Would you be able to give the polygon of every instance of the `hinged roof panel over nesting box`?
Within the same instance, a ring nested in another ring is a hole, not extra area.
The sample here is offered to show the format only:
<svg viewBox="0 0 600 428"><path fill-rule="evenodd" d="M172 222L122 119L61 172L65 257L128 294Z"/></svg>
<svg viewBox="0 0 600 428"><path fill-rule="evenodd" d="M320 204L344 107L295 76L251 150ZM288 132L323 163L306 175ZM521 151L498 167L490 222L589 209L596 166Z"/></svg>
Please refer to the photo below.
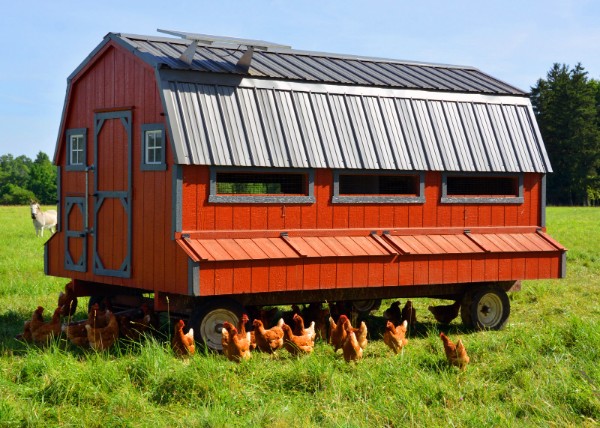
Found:
<svg viewBox="0 0 600 428"><path fill-rule="evenodd" d="M273 43L160 30L182 38L155 37L110 33L90 57L112 39L155 68L166 114L176 164L254 167L272 167L487 172L551 172L551 168L529 100L524 92L471 67L444 65L301 51ZM72 76L85 66L84 62Z"/></svg>

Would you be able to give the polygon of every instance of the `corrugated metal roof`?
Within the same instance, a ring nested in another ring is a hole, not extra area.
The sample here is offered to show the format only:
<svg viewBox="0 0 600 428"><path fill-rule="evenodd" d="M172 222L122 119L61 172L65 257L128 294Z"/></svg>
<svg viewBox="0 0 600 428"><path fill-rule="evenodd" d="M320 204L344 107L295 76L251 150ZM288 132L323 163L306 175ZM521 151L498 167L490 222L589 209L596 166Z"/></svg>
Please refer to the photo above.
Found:
<svg viewBox="0 0 600 428"><path fill-rule="evenodd" d="M187 74L162 72L164 97L173 137L177 163L224 166L412 170L481 172L551 172L551 167L527 98L489 96L478 94L443 94L424 91L355 87L246 79L231 81L223 78L217 83L189 82L199 78Z"/></svg>
<svg viewBox="0 0 600 428"><path fill-rule="evenodd" d="M373 234L365 236L344 236L342 232L336 236L287 236L260 238L253 237L237 238L178 238L178 243L194 261L230 261L299 258L384 256L464 254L548 252L565 251L563 247L544 234L531 232L529 233L484 233L462 234L429 234L397 235L386 233L382 235Z"/></svg>
<svg viewBox="0 0 600 428"><path fill-rule="evenodd" d="M172 38L110 33L108 36L125 44L153 65L163 65L175 70L189 70L203 72L237 74L254 77L316 82L382 86L387 87L496 94L525 95L523 91L490 76L473 67L432 64L316 52L309 52L292 49L280 49L258 50L254 52L250 68L246 71L236 65L246 50L245 46L237 49L198 45L190 65L179 58L192 41Z"/></svg>

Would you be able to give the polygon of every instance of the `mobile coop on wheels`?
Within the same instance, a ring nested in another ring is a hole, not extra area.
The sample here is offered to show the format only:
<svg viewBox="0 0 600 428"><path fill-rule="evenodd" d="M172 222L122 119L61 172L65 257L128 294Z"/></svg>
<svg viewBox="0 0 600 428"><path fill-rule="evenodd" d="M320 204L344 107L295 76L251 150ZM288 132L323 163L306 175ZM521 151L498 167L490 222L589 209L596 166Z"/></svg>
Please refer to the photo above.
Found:
<svg viewBox="0 0 600 428"><path fill-rule="evenodd" d="M186 316L210 347L219 348L222 321L236 321L247 307L312 302L353 301L358 310L366 310L385 297L437 297L462 300L462 322L481 328L500 328L510 313L506 291L519 287L519 280L565 277L565 249L545 232L545 175L552 170L527 94L472 67L431 64L301 51L273 43L161 30L174 38L109 33L69 78L54 160L59 170L59 231L45 244L45 273L72 279L77 295L113 296L113 304L132 305L152 297L155 310Z"/></svg>

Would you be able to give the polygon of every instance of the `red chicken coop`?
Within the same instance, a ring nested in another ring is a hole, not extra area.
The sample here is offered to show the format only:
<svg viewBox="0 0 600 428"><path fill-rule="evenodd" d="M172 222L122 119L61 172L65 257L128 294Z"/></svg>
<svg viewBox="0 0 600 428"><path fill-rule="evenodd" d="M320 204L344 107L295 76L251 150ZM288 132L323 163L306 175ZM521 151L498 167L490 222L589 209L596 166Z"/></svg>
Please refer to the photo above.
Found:
<svg viewBox="0 0 600 428"><path fill-rule="evenodd" d="M310 302L353 302L357 309L367 311L383 298L432 297L460 300L463 322L479 328L500 328L508 318L510 307L506 292L519 288L520 280L565 277L566 250L545 232L545 176L552 171L527 93L473 68L303 51L274 43L161 30L171 36L160 37L110 33L69 77L54 159L59 171L59 229L45 246L45 273L72 279L77 295L111 296L122 304L152 298L155 309L191 317L191 323L210 346L219 347L222 321L236 322L244 308Z"/></svg>

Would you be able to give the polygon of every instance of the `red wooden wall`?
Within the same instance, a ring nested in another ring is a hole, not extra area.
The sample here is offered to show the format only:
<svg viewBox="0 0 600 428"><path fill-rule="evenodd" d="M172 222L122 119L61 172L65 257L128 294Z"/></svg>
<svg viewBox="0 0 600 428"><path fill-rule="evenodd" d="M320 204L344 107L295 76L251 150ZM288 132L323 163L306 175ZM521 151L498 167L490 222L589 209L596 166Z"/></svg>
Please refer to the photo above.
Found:
<svg viewBox="0 0 600 428"><path fill-rule="evenodd" d="M230 204L208 203L209 169L203 166L185 166L184 171L183 210L183 230L262 230L323 229L343 229L350 228L383 229L414 227L456 227L465 228L483 226L505 227L516 226L538 226L540 222L540 196L541 174L524 174L524 204L510 204L440 204L441 188L441 173L430 172L425 175L425 204L331 204L333 176L332 170L318 169L315 175L315 191L316 203L303 205L261 204Z"/></svg>
<svg viewBox="0 0 600 428"><path fill-rule="evenodd" d="M165 123L154 70L119 46L109 43L96 56L73 80L66 107L63 130L78 128L87 128L87 165L94 163L93 155L94 133L94 112L131 109L132 115L132 271L131 278L120 278L92 275L93 237L88 235L87 250L87 272L75 272L64 268L65 235L64 228L48 242L48 270L51 275L110 284L136 287L159 291L188 292L187 258L171 238L172 174L172 154L167 142L166 158L168 166L167 171L141 171L141 125L151 123ZM85 176L83 172L66 171L66 137L63 132L59 139L60 143L57 160L58 165L63 167L61 171L61 199L64 205L65 196L83 196L85 192ZM108 160L100 173L100 188L106 183L123 183L127 178L122 156L105 144L100 155ZM100 253L105 254L116 253L116 259L123 259L123 238L106 227L98 238ZM89 210L89 227L94 227L93 221L94 199L88 196ZM93 173L90 173L88 195L93 193ZM82 252L73 241L71 251L77 255ZM101 133L111 131L112 124L106 122ZM117 215L113 221L125 221ZM110 215L111 210L106 209L103 215ZM114 122L114 128L123 129ZM118 266L105 266L109 268L118 268Z"/></svg>

